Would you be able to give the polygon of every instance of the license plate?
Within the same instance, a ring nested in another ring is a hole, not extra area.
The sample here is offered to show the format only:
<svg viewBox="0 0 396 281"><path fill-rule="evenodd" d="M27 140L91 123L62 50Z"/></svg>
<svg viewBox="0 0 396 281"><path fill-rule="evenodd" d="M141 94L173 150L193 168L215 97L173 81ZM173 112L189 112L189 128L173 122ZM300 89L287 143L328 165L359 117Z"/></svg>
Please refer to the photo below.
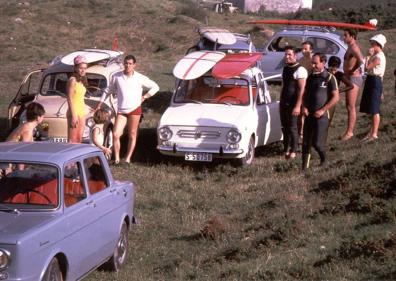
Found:
<svg viewBox="0 0 396 281"><path fill-rule="evenodd" d="M52 142L58 142L67 143L68 141L68 139L66 138L50 138L49 141Z"/></svg>
<svg viewBox="0 0 396 281"><path fill-rule="evenodd" d="M188 161L198 161L211 162L212 160L212 154L208 153L202 153L189 152L185 153L185 160Z"/></svg>

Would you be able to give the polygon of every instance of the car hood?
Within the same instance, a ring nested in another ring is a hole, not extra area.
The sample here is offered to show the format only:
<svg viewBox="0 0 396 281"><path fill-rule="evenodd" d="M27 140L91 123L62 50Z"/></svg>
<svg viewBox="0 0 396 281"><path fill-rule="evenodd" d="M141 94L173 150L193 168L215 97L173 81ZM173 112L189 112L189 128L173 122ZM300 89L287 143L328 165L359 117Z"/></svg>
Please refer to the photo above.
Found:
<svg viewBox="0 0 396 281"><path fill-rule="evenodd" d="M160 125L195 126L207 126L230 127L238 127L238 124L242 123L245 115L251 110L251 106L236 106L209 104L189 104L191 103L168 107L161 119Z"/></svg>
<svg viewBox="0 0 396 281"><path fill-rule="evenodd" d="M30 230L38 228L52 220L56 215L52 212L35 213L31 212L26 212L12 213L0 211L0 244L13 244L17 243L24 234Z"/></svg>

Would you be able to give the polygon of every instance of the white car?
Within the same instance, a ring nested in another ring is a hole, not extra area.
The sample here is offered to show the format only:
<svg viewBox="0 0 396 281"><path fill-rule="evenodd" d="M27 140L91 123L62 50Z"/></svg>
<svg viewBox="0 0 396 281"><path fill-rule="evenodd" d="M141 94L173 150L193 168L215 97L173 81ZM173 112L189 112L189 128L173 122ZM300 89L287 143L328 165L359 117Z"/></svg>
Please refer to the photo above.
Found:
<svg viewBox="0 0 396 281"><path fill-rule="evenodd" d="M47 68L31 71L23 80L18 92L9 105L8 110L8 129L11 130L24 121L26 109L26 106L33 101L41 104L45 110L44 121L38 128L36 135L36 139L41 140L47 140L53 142L67 142L67 120L66 115L68 108L66 89L67 82L73 71L73 60L77 55L81 55L85 56L88 62L87 75L88 85L85 97L86 126L83 135L83 142L90 142L90 130L93 124L91 109L95 108L99 102L103 92L109 84L112 76L116 73L123 70L122 57L123 53L118 51L95 49L84 49L60 56L54 59ZM111 147L112 143L112 136L113 118L103 127L105 134L105 146ZM111 113L111 117L115 117L116 102L116 98L111 95L103 104L104 109Z"/></svg>
<svg viewBox="0 0 396 281"><path fill-rule="evenodd" d="M239 165L250 165L254 158L254 151L256 147L264 145L281 140L282 136L279 112L279 101L272 101L263 72L258 67L249 67L237 76L225 79L219 79L213 76L211 71L195 79L184 80L180 79L176 81L176 87L170 105L162 116L157 130L158 136L158 148L161 153L166 155L183 157L186 161L211 161L215 158L235 159ZM190 66L187 71L192 71Z"/></svg>

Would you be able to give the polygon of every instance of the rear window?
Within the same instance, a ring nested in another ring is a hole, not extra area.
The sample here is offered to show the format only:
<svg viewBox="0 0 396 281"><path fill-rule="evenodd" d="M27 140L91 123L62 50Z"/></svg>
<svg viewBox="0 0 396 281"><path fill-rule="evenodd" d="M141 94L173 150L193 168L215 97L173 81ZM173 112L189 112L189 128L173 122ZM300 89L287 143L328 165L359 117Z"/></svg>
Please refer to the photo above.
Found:
<svg viewBox="0 0 396 281"><path fill-rule="evenodd" d="M308 37L307 40L308 41L312 42L314 46L314 51L315 53L318 52L326 54L333 55L337 54L339 51L339 47L337 44L330 40L324 38L312 37Z"/></svg>

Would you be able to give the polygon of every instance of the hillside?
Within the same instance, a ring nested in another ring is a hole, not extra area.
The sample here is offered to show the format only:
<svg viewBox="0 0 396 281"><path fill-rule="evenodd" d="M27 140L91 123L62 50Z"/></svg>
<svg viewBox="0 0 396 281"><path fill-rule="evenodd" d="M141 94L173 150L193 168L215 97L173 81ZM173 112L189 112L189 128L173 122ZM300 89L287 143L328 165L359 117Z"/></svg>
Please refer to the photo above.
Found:
<svg viewBox="0 0 396 281"><path fill-rule="evenodd" d="M157 110L146 114L141 129L132 166L112 168L116 179L133 181L137 185L136 212L139 223L130 233L128 264L118 275L96 270L84 280L396 280L396 107L393 70L396 64L395 28L382 31L389 38L385 51L388 60L379 140L372 143L360 143L369 126L369 119L359 113L355 139L345 144L337 139L345 128L346 112L344 99L339 102L329 137L329 165L324 168L315 167L318 160L314 153L314 167L304 174L300 170L300 157L290 163L283 160L280 143L257 150L253 166L243 169L235 168L227 162L218 162L208 165L199 164L193 165L159 156L156 150L156 124L166 104L148 104ZM258 45L265 40L256 29L246 23L253 15L221 15L196 9L193 2L186 0L118 0L90 0L84 1L42 0L23 2L5 0L0 2L0 37L1 47L0 92L2 96L0 104L1 117L5 119L7 105L18 89L19 83L25 73L46 64L57 55L87 47L110 48L116 33L119 39L120 50L136 54L140 70L159 82L162 91L171 91L174 83L171 73L173 65L198 38L196 28L208 21L210 25L219 26L241 33L252 31L253 38ZM372 33L361 33L359 39L365 51ZM280 86L272 86L276 93Z"/></svg>

